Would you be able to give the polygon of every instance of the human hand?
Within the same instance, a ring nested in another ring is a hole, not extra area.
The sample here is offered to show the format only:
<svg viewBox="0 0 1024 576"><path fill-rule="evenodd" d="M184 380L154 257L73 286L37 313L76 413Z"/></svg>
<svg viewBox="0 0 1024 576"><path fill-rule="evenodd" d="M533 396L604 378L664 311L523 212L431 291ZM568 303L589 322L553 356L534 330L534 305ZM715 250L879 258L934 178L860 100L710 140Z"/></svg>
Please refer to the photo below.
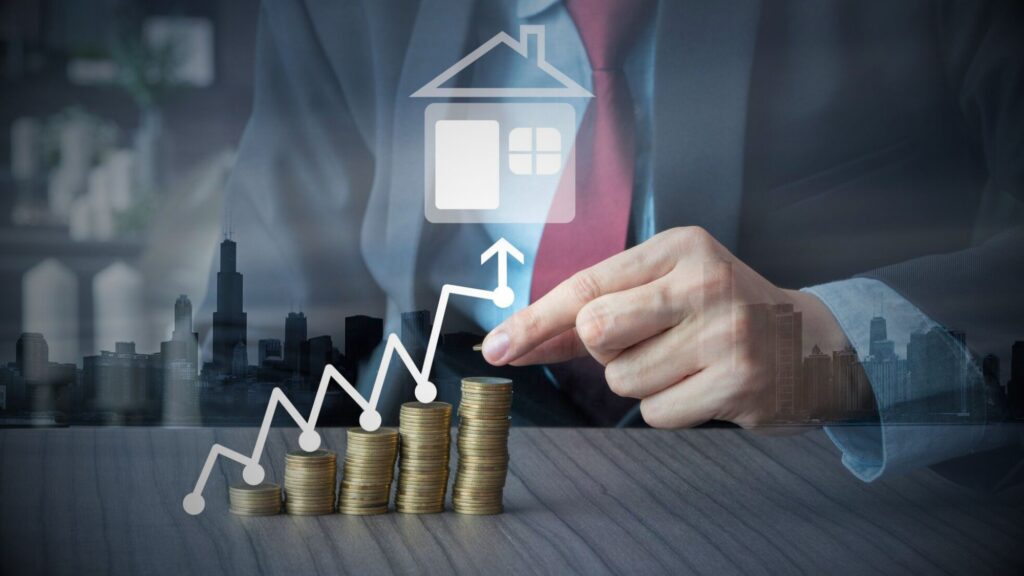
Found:
<svg viewBox="0 0 1024 576"><path fill-rule="evenodd" d="M775 420L777 367L770 320L774 305L789 305L802 314L802 342L834 350L845 348L847 339L829 310L814 295L778 288L737 259L703 229L690 227L671 229L573 276L531 305L515 313L487 336L482 346L485 359L493 365L521 365L558 362L588 354L604 365L607 384L617 395L639 399L643 419L654 428L690 427L712 419L730 421L747 428L765 425ZM800 371L803 351L798 345L792 370Z"/></svg>

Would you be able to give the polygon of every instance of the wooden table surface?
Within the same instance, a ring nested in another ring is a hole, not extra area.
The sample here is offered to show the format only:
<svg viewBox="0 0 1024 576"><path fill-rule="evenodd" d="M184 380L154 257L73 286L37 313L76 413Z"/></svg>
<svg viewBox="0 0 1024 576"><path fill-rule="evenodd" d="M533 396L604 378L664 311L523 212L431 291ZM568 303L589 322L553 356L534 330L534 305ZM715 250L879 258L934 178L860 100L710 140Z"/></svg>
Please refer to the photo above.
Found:
<svg viewBox="0 0 1024 576"><path fill-rule="evenodd" d="M994 496L968 491L927 470L865 485L841 467L837 451L821 432L777 439L726 428L684 431L514 428L510 439L511 463L502 516L478 517L455 514L409 515L238 518L227 511L227 484L240 481L241 467L224 459L215 467L206 490L207 510L195 518L184 513L181 504L214 440L244 452L251 449L257 429L80 429L0 430L0 574L307 574L452 573L474 574L737 573L831 574L842 573L1024 573L1024 496L1020 489ZM297 447L295 429L273 429L263 459L269 479L282 479L284 452ZM344 430L321 430L327 448L344 450Z"/></svg>

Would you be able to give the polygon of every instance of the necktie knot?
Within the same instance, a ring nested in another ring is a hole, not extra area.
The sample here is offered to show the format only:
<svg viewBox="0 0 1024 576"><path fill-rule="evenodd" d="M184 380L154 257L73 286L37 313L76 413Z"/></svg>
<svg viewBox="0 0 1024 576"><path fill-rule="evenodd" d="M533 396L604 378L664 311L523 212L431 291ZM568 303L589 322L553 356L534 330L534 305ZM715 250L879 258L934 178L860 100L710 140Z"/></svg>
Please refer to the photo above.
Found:
<svg viewBox="0 0 1024 576"><path fill-rule="evenodd" d="M566 0L566 7L578 30L592 69L597 70L613 70L621 68L629 51L650 16L655 0Z"/></svg>

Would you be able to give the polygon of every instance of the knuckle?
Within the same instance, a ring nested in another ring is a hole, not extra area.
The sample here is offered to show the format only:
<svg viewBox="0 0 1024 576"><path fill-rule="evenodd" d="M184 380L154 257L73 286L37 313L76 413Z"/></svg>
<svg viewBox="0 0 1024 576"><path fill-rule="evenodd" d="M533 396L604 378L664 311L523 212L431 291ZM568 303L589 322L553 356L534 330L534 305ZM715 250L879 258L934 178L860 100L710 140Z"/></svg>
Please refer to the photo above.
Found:
<svg viewBox="0 0 1024 576"><path fill-rule="evenodd" d="M698 226L692 226L687 228L689 240L694 247L701 248L706 248L712 246L714 241L710 233L706 230Z"/></svg>
<svg viewBox="0 0 1024 576"><path fill-rule="evenodd" d="M728 267L725 263L718 261L712 261L703 263L703 269L700 281L700 285L705 297L728 296L732 283Z"/></svg>
<svg viewBox="0 0 1024 576"><path fill-rule="evenodd" d="M589 302L597 298L600 294L600 286L594 274L588 270L583 270L573 275L569 281L569 287L574 297L580 302L584 303Z"/></svg>
<svg viewBox="0 0 1024 576"><path fill-rule="evenodd" d="M591 304L583 307L577 316L577 330L581 340L588 349L600 349L607 339L607 332L608 328L607 315L599 305Z"/></svg>
<svg viewBox="0 0 1024 576"><path fill-rule="evenodd" d="M754 347L759 341L763 341L765 336L761 320L766 312L761 304L735 306L733 310L732 334L735 345L750 348Z"/></svg>
<svg viewBox="0 0 1024 576"><path fill-rule="evenodd" d="M706 246L711 242L711 236L707 231L698 226L688 226L671 229L668 233L669 237L678 247L689 250Z"/></svg>
<svg viewBox="0 0 1024 576"><path fill-rule="evenodd" d="M533 339L537 337L540 332L540 320L534 309L530 307L526 307L519 312L516 320L518 331L526 336L527 339Z"/></svg>
<svg viewBox="0 0 1024 576"><path fill-rule="evenodd" d="M631 380L623 367L622 362L617 361L613 361L608 363L605 369L605 379L611 391L621 397L630 397L633 391L631 384Z"/></svg>
<svg viewBox="0 0 1024 576"><path fill-rule="evenodd" d="M653 428L662 428L660 429L670 428L664 412L657 404L649 400L645 399L640 401L640 410L643 421Z"/></svg>
<svg viewBox="0 0 1024 576"><path fill-rule="evenodd" d="M652 305L655 310L667 312L677 308L675 301L675 295L671 283L662 283L653 290L650 296Z"/></svg>

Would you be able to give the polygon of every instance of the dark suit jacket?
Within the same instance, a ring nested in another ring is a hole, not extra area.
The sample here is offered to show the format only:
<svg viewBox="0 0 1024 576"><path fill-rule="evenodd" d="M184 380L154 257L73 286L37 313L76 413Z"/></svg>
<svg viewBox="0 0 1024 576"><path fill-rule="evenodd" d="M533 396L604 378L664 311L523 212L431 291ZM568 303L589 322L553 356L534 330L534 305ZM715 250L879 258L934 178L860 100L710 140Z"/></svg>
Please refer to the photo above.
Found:
<svg viewBox="0 0 1024 576"><path fill-rule="evenodd" d="M1021 2L982 2L823 0L662 0L656 14L653 168L657 228L702 225L755 269L782 287L799 287L863 274L886 282L942 324L965 331L977 351L1007 354L1011 340L1024 336L1024 6ZM389 301L391 311L433 307L438 287L417 283L438 239L453 233L451 226L427 224L422 213L423 101L408 96L479 43L471 34L475 7L467 0L263 0L254 112L231 184L235 229L261 257L279 254L287 266L267 266L249 302L286 293L315 309L348 300L362 312ZM261 277L253 261L249 277Z"/></svg>

